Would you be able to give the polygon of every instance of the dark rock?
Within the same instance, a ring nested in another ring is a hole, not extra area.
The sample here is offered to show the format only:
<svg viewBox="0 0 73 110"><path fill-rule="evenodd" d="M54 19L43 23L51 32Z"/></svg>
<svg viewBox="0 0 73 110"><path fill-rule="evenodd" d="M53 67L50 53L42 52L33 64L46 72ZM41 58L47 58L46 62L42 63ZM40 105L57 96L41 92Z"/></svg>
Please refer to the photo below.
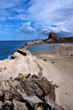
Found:
<svg viewBox="0 0 73 110"><path fill-rule="evenodd" d="M45 58L44 61L47 61Z"/></svg>
<svg viewBox="0 0 73 110"><path fill-rule="evenodd" d="M41 80L44 81L48 79L46 77L42 77Z"/></svg>
<svg viewBox="0 0 73 110"><path fill-rule="evenodd" d="M54 61L51 62L54 63Z"/></svg>
<svg viewBox="0 0 73 110"><path fill-rule="evenodd" d="M55 100L55 87L51 85L49 81L45 80L41 80L37 79L38 80L34 79L29 80L31 79L27 80L25 80L21 82L20 82L22 87L23 87L26 94L30 96L35 95L39 97L39 98L43 98L45 95L49 94L49 98L50 96L51 100Z"/></svg>
<svg viewBox="0 0 73 110"><path fill-rule="evenodd" d="M4 102L4 93L1 93L0 96L0 101Z"/></svg>
<svg viewBox="0 0 73 110"><path fill-rule="evenodd" d="M3 110L13 110L13 107L12 102L8 101L7 101L3 104L2 109Z"/></svg>
<svg viewBox="0 0 73 110"><path fill-rule="evenodd" d="M11 59L14 59L18 56L13 56L12 54Z"/></svg>
<svg viewBox="0 0 73 110"><path fill-rule="evenodd" d="M57 88L60 87L56 84L53 85Z"/></svg>
<svg viewBox="0 0 73 110"><path fill-rule="evenodd" d="M42 40L46 43L73 43L73 37L58 37L54 32L50 32L49 35L48 39Z"/></svg>
<svg viewBox="0 0 73 110"><path fill-rule="evenodd" d="M25 56L27 55L26 52L22 51L24 50L18 49L16 51L21 54Z"/></svg>
<svg viewBox="0 0 73 110"><path fill-rule="evenodd" d="M39 77L38 76L34 74L34 75L31 76L31 79L38 79Z"/></svg>
<svg viewBox="0 0 73 110"><path fill-rule="evenodd" d="M66 50L68 50L67 48Z"/></svg>
<svg viewBox="0 0 73 110"><path fill-rule="evenodd" d="M26 77L26 79L30 77L31 75L32 74L27 74Z"/></svg>
<svg viewBox="0 0 73 110"><path fill-rule="evenodd" d="M73 56L72 54L71 56Z"/></svg>

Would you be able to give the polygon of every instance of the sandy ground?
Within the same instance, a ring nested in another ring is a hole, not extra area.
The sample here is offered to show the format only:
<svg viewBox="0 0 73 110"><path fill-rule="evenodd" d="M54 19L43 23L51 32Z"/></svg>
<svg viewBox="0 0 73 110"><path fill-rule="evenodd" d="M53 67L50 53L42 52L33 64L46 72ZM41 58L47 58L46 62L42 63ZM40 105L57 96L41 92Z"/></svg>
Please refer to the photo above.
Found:
<svg viewBox="0 0 73 110"><path fill-rule="evenodd" d="M36 56L37 56L37 63L43 68L42 72L44 76L48 78L48 81L49 79L52 83L57 85L58 87L56 89L56 101L59 105L63 106L66 110L73 110L73 45L62 45L58 46L54 46L52 47L57 48L60 50L48 52L39 52L31 53Z"/></svg>

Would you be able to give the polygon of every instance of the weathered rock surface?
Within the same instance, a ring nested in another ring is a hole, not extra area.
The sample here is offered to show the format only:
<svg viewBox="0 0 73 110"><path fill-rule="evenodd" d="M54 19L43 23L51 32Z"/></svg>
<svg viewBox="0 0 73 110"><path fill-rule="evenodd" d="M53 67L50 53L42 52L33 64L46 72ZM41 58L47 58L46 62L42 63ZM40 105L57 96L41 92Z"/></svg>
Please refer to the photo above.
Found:
<svg viewBox="0 0 73 110"><path fill-rule="evenodd" d="M28 50L22 49L17 49L12 56L11 59L7 59L2 61L0 61L0 82L2 80L6 80L10 78L10 77L14 78L18 76L19 73L23 73L23 75L28 74L34 74L38 75L40 71L39 67L38 66L35 61L36 59L36 57L31 54Z"/></svg>
<svg viewBox="0 0 73 110"><path fill-rule="evenodd" d="M39 77L35 75L32 75L27 78L26 76L24 80L19 79L19 75L17 78L4 81L4 85L6 86L4 89L4 86L3 88L1 84L0 88L0 110L64 110L63 108L56 104L54 104L55 98L55 86L50 83L47 79L43 77L44 78L39 78ZM49 104L47 101L49 98ZM44 98L47 96L47 99ZM36 77L33 77L34 76ZM54 103L51 103L52 102Z"/></svg>

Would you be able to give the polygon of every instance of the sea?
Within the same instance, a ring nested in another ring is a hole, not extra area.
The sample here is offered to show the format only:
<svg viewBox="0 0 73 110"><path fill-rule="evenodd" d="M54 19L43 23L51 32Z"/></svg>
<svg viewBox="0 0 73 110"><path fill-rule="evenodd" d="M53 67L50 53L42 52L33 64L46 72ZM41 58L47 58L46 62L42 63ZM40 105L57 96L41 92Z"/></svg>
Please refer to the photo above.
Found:
<svg viewBox="0 0 73 110"><path fill-rule="evenodd" d="M11 58L12 55L16 49L19 49L23 46L28 42L30 41L0 41L0 60L8 59Z"/></svg>
<svg viewBox="0 0 73 110"><path fill-rule="evenodd" d="M23 47L26 43L32 41L30 40L26 41L0 41L0 60L9 59L10 59L15 50L18 49L22 48L22 45ZM55 50L55 49L51 47L47 44L43 44L45 45L38 45L32 46L29 48L30 52L34 52L43 51L48 51Z"/></svg>

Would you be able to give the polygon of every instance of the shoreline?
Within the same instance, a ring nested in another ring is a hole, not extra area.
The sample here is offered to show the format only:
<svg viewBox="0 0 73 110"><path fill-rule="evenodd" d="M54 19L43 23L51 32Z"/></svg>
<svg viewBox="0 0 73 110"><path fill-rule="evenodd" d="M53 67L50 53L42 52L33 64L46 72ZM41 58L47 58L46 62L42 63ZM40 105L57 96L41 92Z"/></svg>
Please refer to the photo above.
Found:
<svg viewBox="0 0 73 110"><path fill-rule="evenodd" d="M30 80L32 76L37 75L34 77L38 77L37 76L42 80L43 77L47 79L50 83L55 89L55 100L54 100L53 104L55 104L55 101L58 104L57 107L60 105L62 107L61 110L64 110L63 108L66 110L71 110L73 108L73 104L70 102L73 102L72 88L73 84L72 80L73 72L73 68L72 70L73 64L73 45L50 45L54 48L58 48L58 50L43 52L35 52L30 53L30 51L28 49L29 45L25 45L24 47L23 45L21 49L17 49L12 56L11 59L5 59L7 60L0 61L0 90L7 90L9 87L10 83L14 82L13 83L13 86L17 85L16 84L16 80L20 74L21 75L24 76L20 79L23 81L26 81L28 76L28 81L31 74ZM50 102L49 98L49 96L48 97L47 102L48 102L51 104L53 103L51 102ZM54 105L55 108L56 110L56 105ZM50 98L51 99L52 99L52 95ZM54 106L52 105L51 105L51 107ZM70 85L71 89L69 87ZM45 88L46 90L48 89L46 88ZM9 84L6 84L7 83ZM45 99L45 96L44 97Z"/></svg>
<svg viewBox="0 0 73 110"><path fill-rule="evenodd" d="M58 45L60 46L54 45L55 48L59 48L58 49L57 51L41 52L32 52L32 55L36 56L38 59L37 58L37 63L43 68L43 72L42 70L44 76L50 81L53 83L51 84L56 84L57 86L56 90L55 88L56 92L56 103L57 103L63 107L67 110L72 110L73 106L72 102L73 102L73 78L72 80L73 76L73 45Z"/></svg>

